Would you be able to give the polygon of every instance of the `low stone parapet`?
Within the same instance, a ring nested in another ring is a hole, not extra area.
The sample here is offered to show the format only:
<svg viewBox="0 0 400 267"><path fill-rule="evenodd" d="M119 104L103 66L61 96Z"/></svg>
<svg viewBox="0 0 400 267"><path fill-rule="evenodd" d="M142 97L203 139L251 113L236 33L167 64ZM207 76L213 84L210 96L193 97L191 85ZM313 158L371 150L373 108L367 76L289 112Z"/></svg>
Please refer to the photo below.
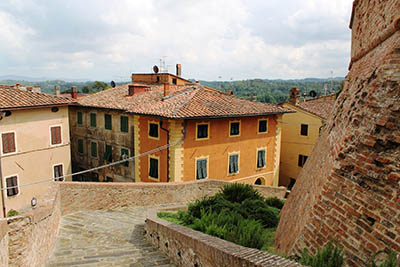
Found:
<svg viewBox="0 0 400 267"><path fill-rule="evenodd" d="M1 220L3 221L0 221L0 266L4 266L4 267L8 266L8 236L7 232L8 226L7 228L7 223L5 220Z"/></svg>

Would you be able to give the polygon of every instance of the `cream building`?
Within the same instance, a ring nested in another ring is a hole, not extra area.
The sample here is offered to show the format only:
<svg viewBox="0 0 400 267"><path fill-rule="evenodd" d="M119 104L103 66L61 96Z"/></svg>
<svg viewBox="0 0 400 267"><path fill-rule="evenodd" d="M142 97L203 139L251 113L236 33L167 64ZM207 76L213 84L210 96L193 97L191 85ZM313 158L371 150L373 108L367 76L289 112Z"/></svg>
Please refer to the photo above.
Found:
<svg viewBox="0 0 400 267"><path fill-rule="evenodd" d="M5 216L10 209L22 210L31 206L31 199L36 198L40 203L40 197L45 194L48 183L31 184L42 180L49 179L71 173L70 147L68 105L72 103L73 99L58 97L36 92L22 90L7 86L0 86L0 169L1 187L8 189L2 190L1 203L2 210L1 217Z"/></svg>

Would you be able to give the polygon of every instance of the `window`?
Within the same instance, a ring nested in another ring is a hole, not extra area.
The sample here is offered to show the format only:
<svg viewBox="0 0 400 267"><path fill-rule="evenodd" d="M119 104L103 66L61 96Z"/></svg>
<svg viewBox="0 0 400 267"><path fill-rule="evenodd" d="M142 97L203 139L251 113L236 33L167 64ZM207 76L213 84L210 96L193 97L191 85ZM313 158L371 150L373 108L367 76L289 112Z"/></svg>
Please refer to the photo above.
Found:
<svg viewBox="0 0 400 267"><path fill-rule="evenodd" d="M209 135L209 125L208 123L205 123L201 124L197 124L197 128L196 139L208 139Z"/></svg>
<svg viewBox="0 0 400 267"><path fill-rule="evenodd" d="M17 176L14 176L6 178L7 193L7 197L15 196L16 195L19 193L18 182ZM10 188L11 187L13 188Z"/></svg>
<svg viewBox="0 0 400 267"><path fill-rule="evenodd" d="M149 128L149 138L158 139L159 139L159 127L158 123L153 122L149 122L148 126Z"/></svg>
<svg viewBox="0 0 400 267"><path fill-rule="evenodd" d="M257 151L257 168L264 168L266 165L266 151L265 149L261 149Z"/></svg>
<svg viewBox="0 0 400 267"><path fill-rule="evenodd" d="M105 114L104 119L105 117L105 129L110 130L112 130L112 116L108 114Z"/></svg>
<svg viewBox="0 0 400 267"><path fill-rule="evenodd" d="M128 117L126 116L121 116L120 119L120 128L121 132L128 132Z"/></svg>
<svg viewBox="0 0 400 267"><path fill-rule="evenodd" d="M207 170L207 159L199 159L197 160L196 161L196 178L197 180L202 179L204 179L208 177Z"/></svg>
<svg viewBox="0 0 400 267"><path fill-rule="evenodd" d="M239 154L233 154L229 155L229 174L235 174L239 172Z"/></svg>
<svg viewBox="0 0 400 267"><path fill-rule="evenodd" d="M95 142L91 142L91 157L96 158L97 158L98 154L97 147L97 143Z"/></svg>
<svg viewBox="0 0 400 267"><path fill-rule="evenodd" d="M239 136L240 134L240 122L230 122L230 134L228 135L233 136Z"/></svg>
<svg viewBox="0 0 400 267"><path fill-rule="evenodd" d="M55 181L62 181L65 179L61 178L57 178L59 177L62 177L64 175L63 172L63 165L61 164L57 165L56 164L53 168L54 178Z"/></svg>
<svg viewBox="0 0 400 267"><path fill-rule="evenodd" d="M95 128L96 126L97 128L97 117L96 113L90 113L90 126Z"/></svg>
<svg viewBox="0 0 400 267"><path fill-rule="evenodd" d="M82 112L78 111L77 114L77 121L78 125L82 125L83 123L83 116Z"/></svg>
<svg viewBox="0 0 400 267"><path fill-rule="evenodd" d="M290 178L290 182L288 186L288 190L292 190L293 186L295 185L296 179L292 178Z"/></svg>
<svg viewBox="0 0 400 267"><path fill-rule="evenodd" d="M309 156L302 155L300 154L298 158L298 165L299 167L303 167L306 162L306 161L308 157Z"/></svg>
<svg viewBox="0 0 400 267"><path fill-rule="evenodd" d="M175 86L177 83L177 79L175 78L174 79L173 77L172 82Z"/></svg>
<svg viewBox="0 0 400 267"><path fill-rule="evenodd" d="M301 135L304 136L308 136L308 125L306 124L301 124Z"/></svg>
<svg viewBox="0 0 400 267"><path fill-rule="evenodd" d="M51 144L53 145L60 144L62 143L61 132L61 126L50 127L51 131Z"/></svg>
<svg viewBox="0 0 400 267"><path fill-rule="evenodd" d="M129 150L125 148L121 148L121 153L120 160L126 159L129 158ZM121 163L121 165L128 167L129 165L129 161L128 161Z"/></svg>
<svg viewBox="0 0 400 267"><path fill-rule="evenodd" d="M258 133L266 133L268 130L268 121L264 119L263 120L259 120L258 127Z"/></svg>
<svg viewBox="0 0 400 267"><path fill-rule="evenodd" d="M104 157L103 159L107 162L111 162L112 160L112 146L108 145L106 145L105 148Z"/></svg>
<svg viewBox="0 0 400 267"><path fill-rule="evenodd" d="M149 157L149 177L155 179L159 179L159 159L155 157Z"/></svg>
<svg viewBox="0 0 400 267"><path fill-rule="evenodd" d="M15 135L16 134L12 132L10 133L3 133L2 136L2 149L4 154L9 153L16 152Z"/></svg>
<svg viewBox="0 0 400 267"><path fill-rule="evenodd" d="M82 154L84 153L84 149L83 146L84 148L83 144L83 140L81 139L79 139L77 140L78 144L78 152Z"/></svg>

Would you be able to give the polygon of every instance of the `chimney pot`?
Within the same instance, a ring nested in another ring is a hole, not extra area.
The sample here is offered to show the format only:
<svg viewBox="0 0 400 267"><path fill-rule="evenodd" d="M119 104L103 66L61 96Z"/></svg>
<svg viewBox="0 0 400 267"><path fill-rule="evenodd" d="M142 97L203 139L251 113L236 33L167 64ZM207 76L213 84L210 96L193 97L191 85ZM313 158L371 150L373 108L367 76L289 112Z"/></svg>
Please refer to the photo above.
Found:
<svg viewBox="0 0 400 267"><path fill-rule="evenodd" d="M181 64L176 64L176 76L181 77L181 73L182 69Z"/></svg>
<svg viewBox="0 0 400 267"><path fill-rule="evenodd" d="M134 85L129 85L128 88L128 94L129 96L133 96L134 95L134 91L135 91L134 89Z"/></svg>
<svg viewBox="0 0 400 267"><path fill-rule="evenodd" d="M60 96L60 87L57 85L55 85L54 88L54 92L55 96Z"/></svg>
<svg viewBox="0 0 400 267"><path fill-rule="evenodd" d="M164 97L165 97L169 95L169 83L164 83L164 95L163 93Z"/></svg>
<svg viewBox="0 0 400 267"><path fill-rule="evenodd" d="M77 94L78 96L77 90L78 89L74 86L73 85L72 90L71 96L73 99L77 99Z"/></svg>
<svg viewBox="0 0 400 267"><path fill-rule="evenodd" d="M298 105L300 102L300 89L296 87L293 87L290 91L290 95L289 102L294 105Z"/></svg>

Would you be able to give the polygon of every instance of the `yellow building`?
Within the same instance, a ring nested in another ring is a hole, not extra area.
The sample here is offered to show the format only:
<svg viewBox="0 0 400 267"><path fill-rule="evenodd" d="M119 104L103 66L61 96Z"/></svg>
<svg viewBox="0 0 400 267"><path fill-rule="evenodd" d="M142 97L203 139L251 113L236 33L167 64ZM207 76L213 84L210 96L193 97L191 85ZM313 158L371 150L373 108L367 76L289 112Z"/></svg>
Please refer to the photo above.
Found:
<svg viewBox="0 0 400 267"><path fill-rule="evenodd" d="M74 171L88 169L119 160L125 156L141 156L130 162L98 170L90 177L73 177L74 180L157 182L181 182L207 178L278 186L281 130L279 122L283 114L290 111L277 105L256 102L238 98L231 94L202 86L179 77L179 71L177 75L167 74L144 74L132 74L132 83L118 86L77 100L80 104L70 109L72 159ZM158 151L159 146L165 148Z"/></svg>
<svg viewBox="0 0 400 267"><path fill-rule="evenodd" d="M300 89L293 87L290 91L290 98L289 102L281 103L283 107L293 110L296 113L288 113L283 115L282 126L282 141L281 148L280 171L279 185L286 186L290 191L293 186L299 173L305 164L308 157L311 153L316 142L319 137L320 130L332 109L335 101L335 94L332 95L300 101Z"/></svg>
<svg viewBox="0 0 400 267"><path fill-rule="evenodd" d="M46 194L47 183L31 184L41 180L53 178L71 173L69 134L68 106L73 100L69 98L64 98L30 91L26 91L8 86L0 86L0 172L1 188L8 188L2 191L1 201L2 209L1 216L5 216L10 209L22 210L31 206L31 201L34 197L39 201L42 195Z"/></svg>

